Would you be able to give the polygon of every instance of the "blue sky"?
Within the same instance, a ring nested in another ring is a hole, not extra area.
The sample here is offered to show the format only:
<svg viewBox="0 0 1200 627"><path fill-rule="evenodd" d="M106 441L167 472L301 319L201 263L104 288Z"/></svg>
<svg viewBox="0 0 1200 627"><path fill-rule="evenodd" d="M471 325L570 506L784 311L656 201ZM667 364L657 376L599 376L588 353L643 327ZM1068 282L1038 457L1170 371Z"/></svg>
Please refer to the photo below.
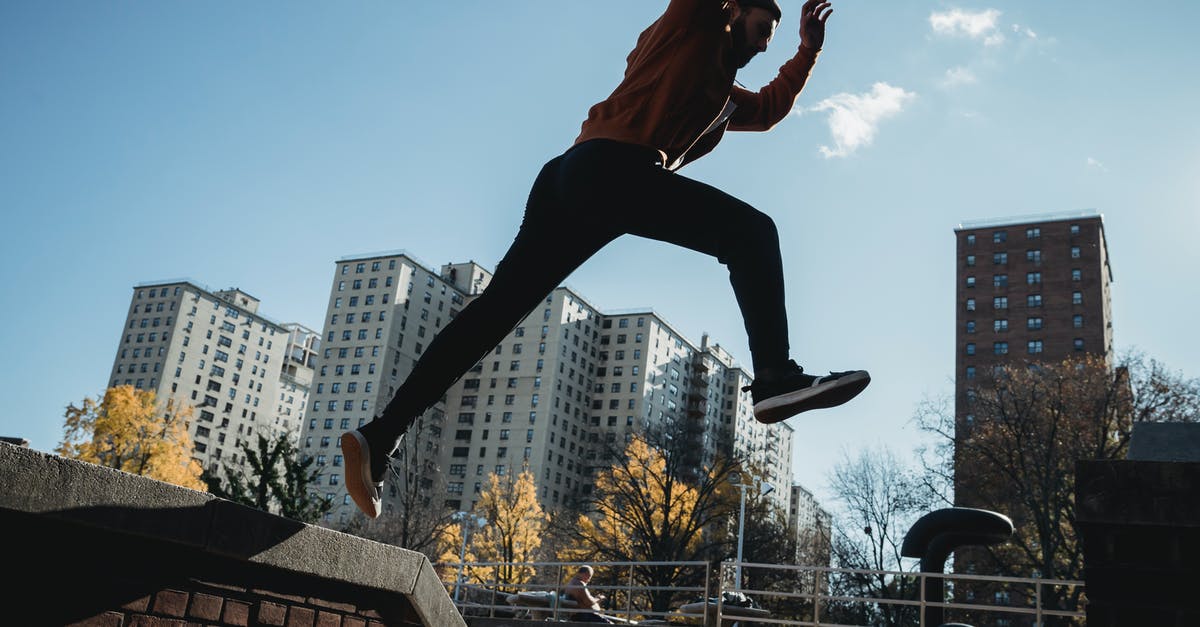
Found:
<svg viewBox="0 0 1200 627"><path fill-rule="evenodd" d="M215 289L237 286L261 299L263 314L320 328L334 260L347 255L402 249L433 266L471 259L491 268L514 236L530 184L541 165L571 144L588 109L615 87L637 34L665 8L664 0L461 2L93 2L11 0L0 4L0 195L7 223L0 252L4 282L1 434L23 436L42 451L58 444L65 405L103 392L134 283L187 276ZM794 358L811 371L869 368L875 382L853 405L794 418L796 478L823 496L827 471L845 451L886 443L903 455L922 438L908 422L921 401L951 394L954 359L954 227L965 220L1090 210L1104 214L1114 275L1113 306L1117 349L1138 349L1189 376L1200 376L1200 340L1195 330L1200 262L1200 84L1195 80L1200 44L1194 36L1200 5L1194 2L837 0L823 53L793 115L769 133L728 134L719 149L681 172L722 188L772 215L781 229ZM652 307L696 343L705 332L748 364L744 331L722 266L704 255L625 237L590 260L567 282L602 310ZM782 0L784 19L773 44L738 76L751 89L763 85L798 45L799 0Z"/></svg>

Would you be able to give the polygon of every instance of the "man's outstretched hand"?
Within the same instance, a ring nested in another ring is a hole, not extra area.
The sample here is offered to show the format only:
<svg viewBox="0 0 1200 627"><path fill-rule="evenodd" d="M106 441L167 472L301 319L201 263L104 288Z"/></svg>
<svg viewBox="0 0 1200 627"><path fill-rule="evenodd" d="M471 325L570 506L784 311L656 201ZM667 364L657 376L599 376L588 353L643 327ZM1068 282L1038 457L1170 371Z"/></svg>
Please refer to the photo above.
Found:
<svg viewBox="0 0 1200 627"><path fill-rule="evenodd" d="M800 27L800 33L802 45L812 50L820 50L823 46L825 35L825 24L832 12L831 3L827 0L807 0L803 6Z"/></svg>

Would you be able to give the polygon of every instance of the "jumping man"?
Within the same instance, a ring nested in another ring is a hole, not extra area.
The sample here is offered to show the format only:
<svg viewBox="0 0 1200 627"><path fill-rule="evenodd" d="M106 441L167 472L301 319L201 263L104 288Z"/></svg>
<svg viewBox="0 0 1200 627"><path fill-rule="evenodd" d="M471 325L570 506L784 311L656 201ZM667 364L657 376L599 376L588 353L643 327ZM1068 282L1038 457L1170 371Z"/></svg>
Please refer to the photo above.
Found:
<svg viewBox="0 0 1200 627"><path fill-rule="evenodd" d="M827 0L807 0L800 11L801 46L766 86L754 93L735 84L736 71L766 49L783 13L775 0L670 0L664 13L642 33L628 59L624 78L608 98L592 107L573 146L544 165L531 188L522 224L509 250L498 264L489 286L435 337L382 413L366 425L341 435L348 493L367 517L379 517L386 462L411 424L520 322L549 293L597 251L624 234L659 240L711 255L726 266L748 337L755 378L750 390L756 419L771 424L808 410L838 406L860 393L871 380L863 369L812 376L790 359L781 254L777 229L771 217L713 187L677 174L678 169L713 150L726 131L766 131L787 116L806 82L824 42L826 23L833 10ZM570 237L563 236L563 226L574 224Z"/></svg>

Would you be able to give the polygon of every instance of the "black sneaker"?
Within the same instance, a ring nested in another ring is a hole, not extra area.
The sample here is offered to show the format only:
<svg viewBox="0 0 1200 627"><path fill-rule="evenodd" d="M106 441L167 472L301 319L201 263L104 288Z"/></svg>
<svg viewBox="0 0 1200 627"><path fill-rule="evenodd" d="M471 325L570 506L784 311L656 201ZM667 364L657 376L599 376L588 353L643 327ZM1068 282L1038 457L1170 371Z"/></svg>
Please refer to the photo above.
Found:
<svg viewBox="0 0 1200 627"><path fill-rule="evenodd" d="M753 410L756 420L765 423L776 423L808 410L838 406L852 399L865 389L870 382L870 375L864 370L836 372L821 377L804 374L803 369L791 360L784 373L770 378L756 379L752 385L745 387L742 391L750 391L754 403Z"/></svg>

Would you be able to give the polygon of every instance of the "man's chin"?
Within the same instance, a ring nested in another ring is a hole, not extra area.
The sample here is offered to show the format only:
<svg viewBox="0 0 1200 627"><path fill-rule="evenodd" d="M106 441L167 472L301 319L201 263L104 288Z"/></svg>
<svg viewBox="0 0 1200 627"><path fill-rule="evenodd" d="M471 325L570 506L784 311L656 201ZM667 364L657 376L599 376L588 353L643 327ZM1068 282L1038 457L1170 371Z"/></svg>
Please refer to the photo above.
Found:
<svg viewBox="0 0 1200 627"><path fill-rule="evenodd" d="M746 52L738 55L737 62L739 70L749 64L750 60L756 58L754 56L758 54L758 50L750 50L750 52Z"/></svg>

